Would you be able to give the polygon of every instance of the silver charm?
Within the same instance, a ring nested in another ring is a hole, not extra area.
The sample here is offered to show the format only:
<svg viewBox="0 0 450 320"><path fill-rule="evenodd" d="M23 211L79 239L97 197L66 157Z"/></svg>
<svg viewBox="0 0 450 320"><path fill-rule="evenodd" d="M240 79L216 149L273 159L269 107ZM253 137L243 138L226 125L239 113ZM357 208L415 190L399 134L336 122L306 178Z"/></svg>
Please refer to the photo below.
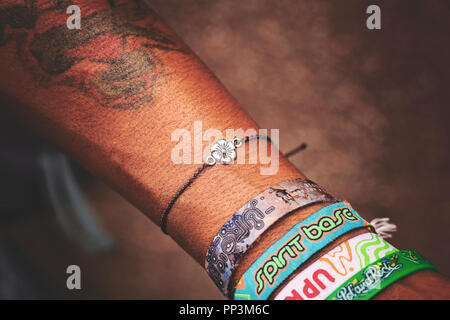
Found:
<svg viewBox="0 0 450 320"><path fill-rule="evenodd" d="M234 138L231 142L223 139L219 140L212 145L210 149L212 154L206 158L206 163L209 165L213 165L217 163L222 164L230 164L235 160L237 155L235 149L242 146L243 142L237 138Z"/></svg>

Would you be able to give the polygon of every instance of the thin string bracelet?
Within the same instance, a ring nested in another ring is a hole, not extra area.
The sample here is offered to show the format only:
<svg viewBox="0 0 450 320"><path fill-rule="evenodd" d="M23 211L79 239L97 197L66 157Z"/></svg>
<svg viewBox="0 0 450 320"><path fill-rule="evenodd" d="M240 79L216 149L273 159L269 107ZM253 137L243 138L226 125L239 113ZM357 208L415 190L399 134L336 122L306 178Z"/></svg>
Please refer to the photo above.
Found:
<svg viewBox="0 0 450 320"><path fill-rule="evenodd" d="M217 163L224 164L229 164L233 162L237 155L235 149L240 147L245 143L256 140L264 139L272 144L270 137L265 135L255 135L251 136L247 136L241 139L235 138L230 142L223 139L219 140L211 146L211 154L199 168L195 172L192 176L177 192L170 201L161 216L161 221L160 225L163 233L167 234L167 224L168 216L172 208L178 199L191 185L200 174ZM306 148L306 144L304 143L286 154L287 157L291 156Z"/></svg>

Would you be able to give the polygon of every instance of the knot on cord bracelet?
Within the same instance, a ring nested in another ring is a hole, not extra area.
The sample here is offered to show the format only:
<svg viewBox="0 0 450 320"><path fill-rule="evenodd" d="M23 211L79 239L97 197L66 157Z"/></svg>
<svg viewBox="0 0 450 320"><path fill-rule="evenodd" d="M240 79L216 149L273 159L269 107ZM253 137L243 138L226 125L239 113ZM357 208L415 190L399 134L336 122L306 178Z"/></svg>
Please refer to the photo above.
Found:
<svg viewBox="0 0 450 320"><path fill-rule="evenodd" d="M211 155L207 157L204 163L197 169L189 180L181 187L170 201L166 208L161 215L161 229L163 233L167 234L167 221L170 211L177 200L204 170L216 164L223 164L225 165L233 163L237 156L235 149L241 147L245 143L254 140L264 139L271 143L272 143L270 137L263 135L255 135L253 136L247 136L241 139L235 138L231 141L229 141L222 139L212 144L210 148Z"/></svg>

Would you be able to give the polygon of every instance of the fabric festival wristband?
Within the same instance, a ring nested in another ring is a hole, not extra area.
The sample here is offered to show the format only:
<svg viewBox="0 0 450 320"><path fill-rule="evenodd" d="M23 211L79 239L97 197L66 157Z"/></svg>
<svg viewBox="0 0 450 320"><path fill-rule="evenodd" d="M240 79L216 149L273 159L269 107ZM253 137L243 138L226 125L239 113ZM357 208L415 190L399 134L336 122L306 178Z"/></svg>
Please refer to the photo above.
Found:
<svg viewBox="0 0 450 320"><path fill-rule="evenodd" d="M255 243L259 236L263 233L274 223L282 217L300 208L317 203L330 202L336 202L337 200L322 189L312 181L298 178L282 182L268 189L256 196L234 214L229 221L224 224L210 245L206 255L205 268L210 276L217 286L225 296L229 296L229 282L234 270L238 265L240 260L251 245Z"/></svg>
<svg viewBox="0 0 450 320"><path fill-rule="evenodd" d="M275 300L324 300L348 279L365 267L385 256L397 251L397 249L392 246L379 236L373 233L363 233L344 242L332 249L296 276L276 295Z"/></svg>
<svg viewBox="0 0 450 320"><path fill-rule="evenodd" d="M380 259L362 270L348 280L328 297L327 300L369 300L384 289L393 283L406 276L415 272L426 269L438 269L432 265L413 250L402 250Z"/></svg>
<svg viewBox="0 0 450 320"><path fill-rule="evenodd" d="M234 300L252 300L267 299L276 288L281 283L304 262L335 239L351 230L369 225L366 221L365 222L347 202L341 202L324 207L311 215L291 229L260 256L243 275L235 289Z"/></svg>

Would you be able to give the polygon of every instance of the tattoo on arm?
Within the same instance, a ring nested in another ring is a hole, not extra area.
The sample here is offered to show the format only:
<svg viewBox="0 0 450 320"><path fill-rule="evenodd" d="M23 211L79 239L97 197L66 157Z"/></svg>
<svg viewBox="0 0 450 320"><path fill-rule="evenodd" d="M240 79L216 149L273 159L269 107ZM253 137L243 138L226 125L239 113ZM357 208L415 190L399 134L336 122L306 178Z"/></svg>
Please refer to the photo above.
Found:
<svg viewBox="0 0 450 320"><path fill-rule="evenodd" d="M142 1L114 0L85 0L81 1L53 0L48 1L26 0L21 3L7 4L0 5L0 49L13 43L18 55L27 71L43 86L67 86L76 88L93 97L104 107L126 109L137 109L144 103L152 105L152 86L164 73L164 65L159 58L162 52L177 52L181 54L191 54L189 50ZM66 8L72 4L80 5L82 13L82 28L78 30L69 30L66 25Z"/></svg>

